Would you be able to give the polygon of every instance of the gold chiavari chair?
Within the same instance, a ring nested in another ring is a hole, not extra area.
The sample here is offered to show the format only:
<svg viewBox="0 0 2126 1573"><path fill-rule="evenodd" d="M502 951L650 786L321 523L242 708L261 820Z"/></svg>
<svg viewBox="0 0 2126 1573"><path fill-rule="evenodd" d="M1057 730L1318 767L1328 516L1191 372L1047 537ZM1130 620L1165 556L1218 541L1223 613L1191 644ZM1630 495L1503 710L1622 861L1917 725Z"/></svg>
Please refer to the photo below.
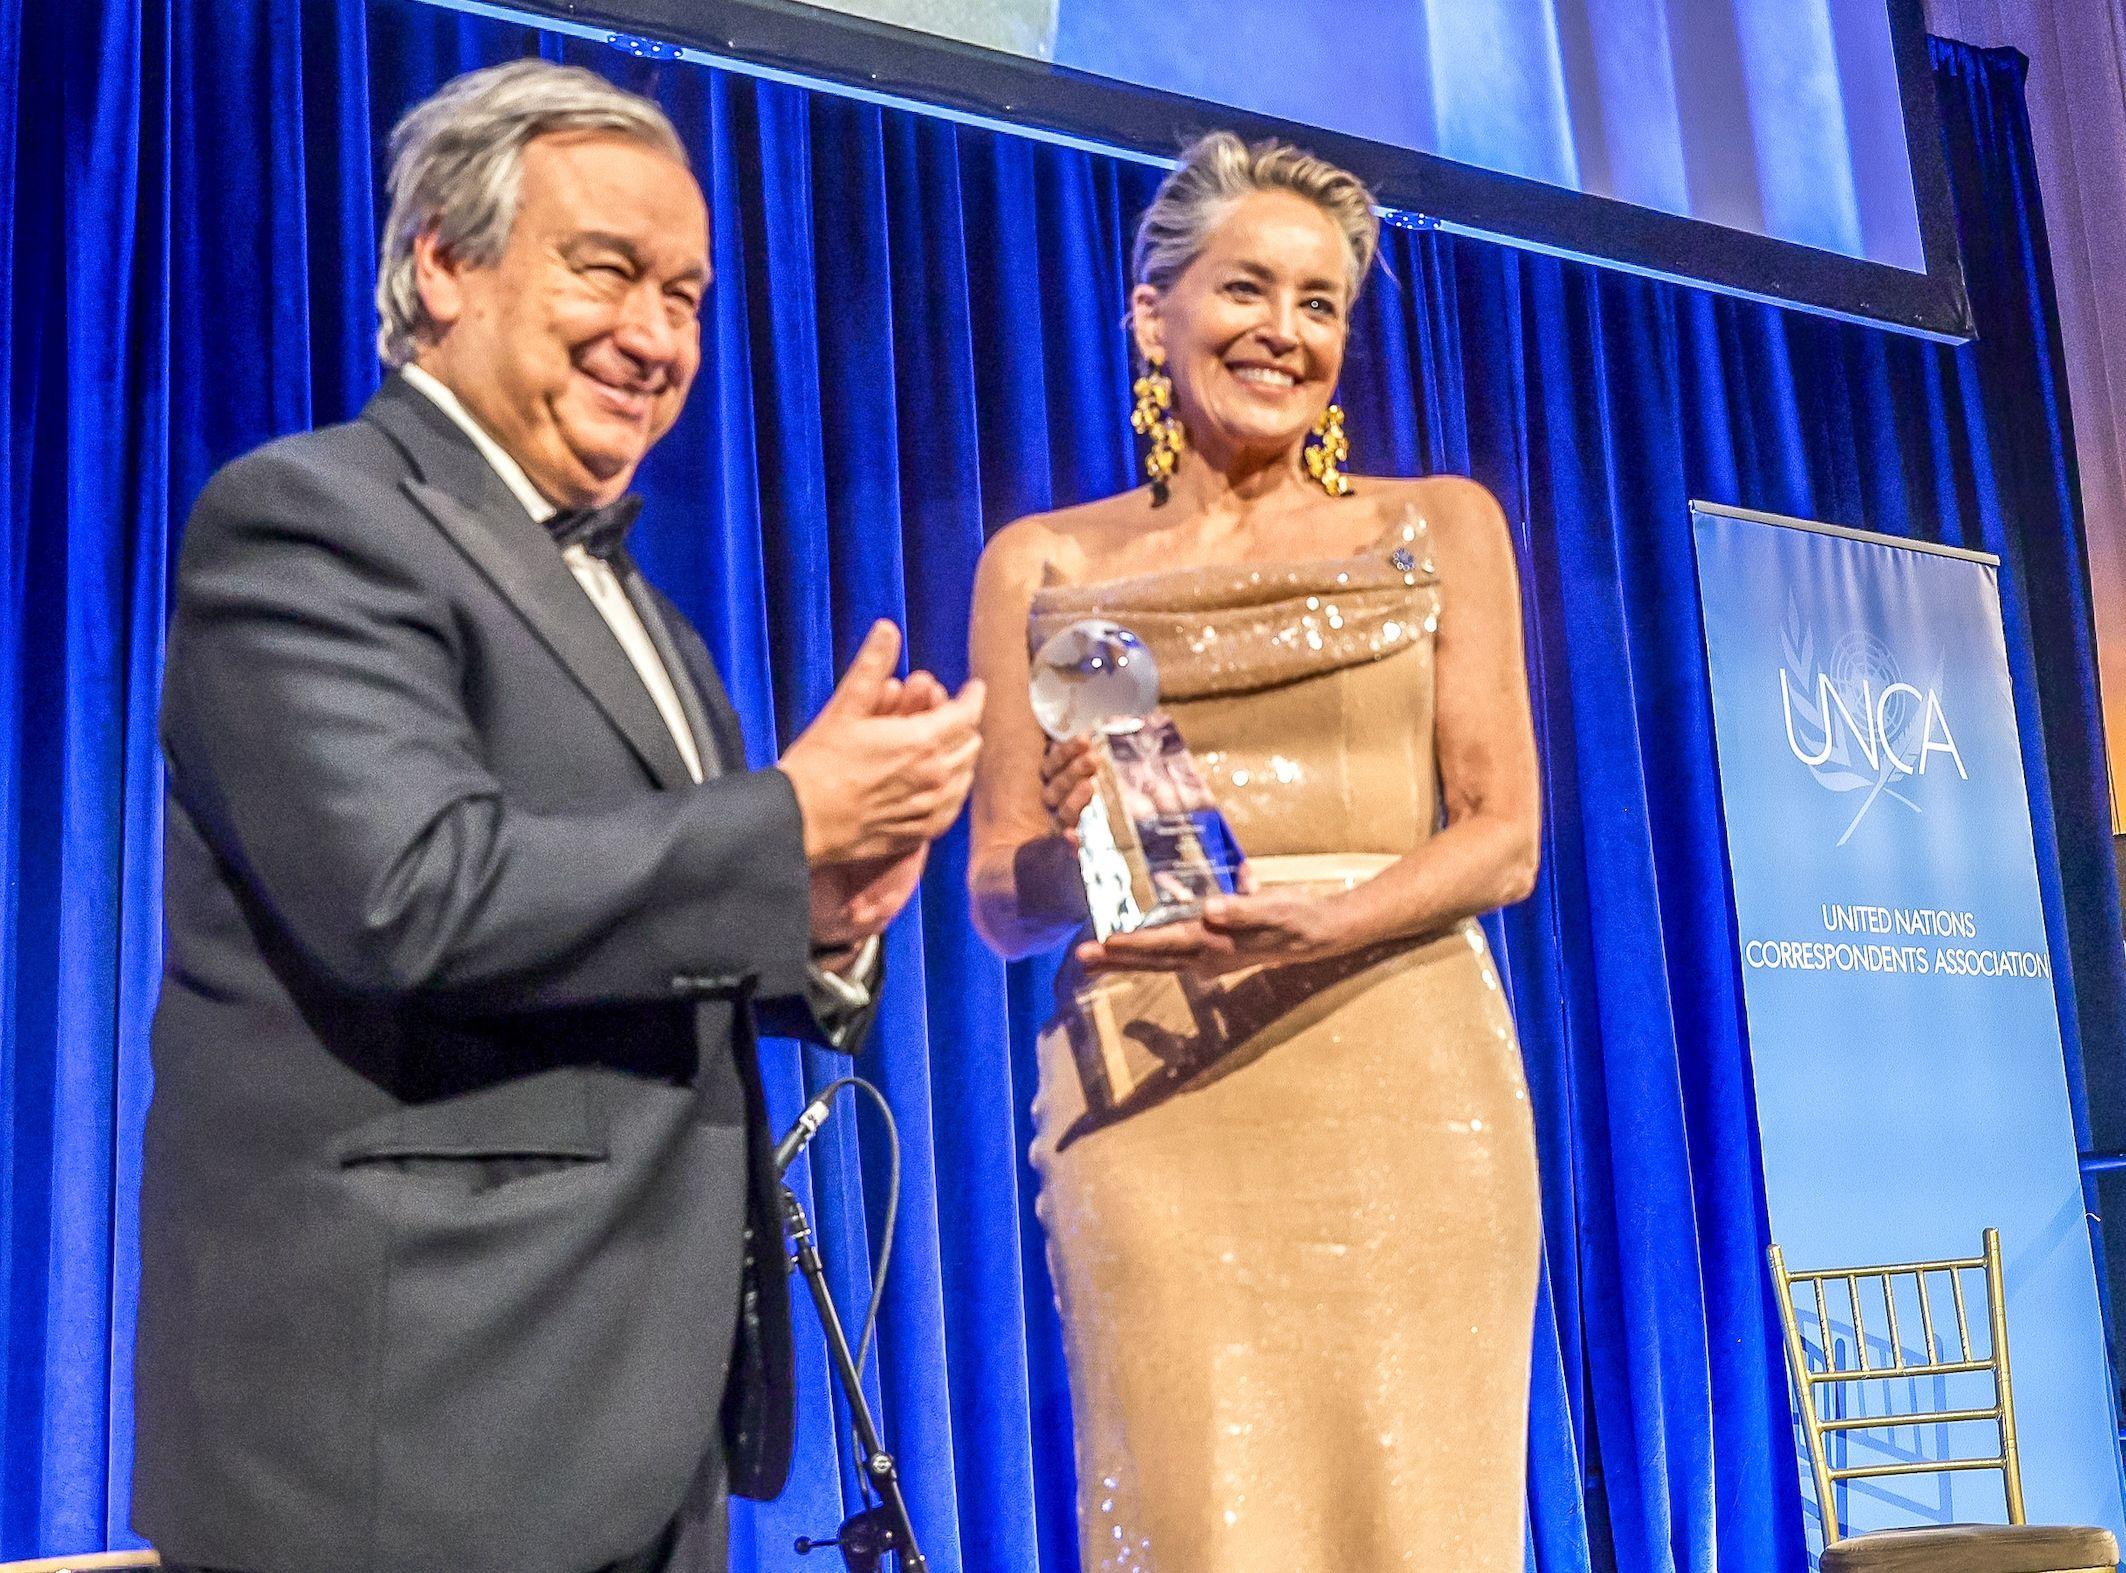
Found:
<svg viewBox="0 0 2126 1573"><path fill-rule="evenodd" d="M157 1553L150 1550L87 1553L0 1563L0 1573L150 1573L163 1565Z"/></svg>
<svg viewBox="0 0 2126 1573"><path fill-rule="evenodd" d="M1777 1244L1768 1253L1778 1296L1789 1368L1796 1391L1825 1534L1820 1573L2115 1573L2119 1555L2114 1536L2100 1527L2027 1525L2014 1413L1998 1231L1988 1227L1979 1257L1834 1269L1789 1270ZM1842 1482L1966 1471L1997 1471L2002 1478L2008 1524L1963 1523L1883 1530L1847 1537L1841 1529L1837 1492ZM1921 1456L1916 1450L1886 1462L1833 1467L1827 1438L1874 1432L1911 1434L1928 1427L1993 1427L1999 1451L1985 1457ZM1844 1402L1874 1384L1884 1393L1930 1382L1944 1396L1950 1384L1980 1381L1990 1373L1990 1399L1873 1414L1847 1413ZM1978 1355L1963 1277L1982 1272L1985 1286L1985 1353ZM1831 1316L1837 1309L1850 1312L1852 1360L1842 1360ZM1803 1338L1797 1293L1809 1296L1818 1347ZM1880 1355L1872 1359L1868 1311L1879 1312ZM1899 1324L1900 1283L1910 1283L1906 1322ZM1906 1339L1916 1329L1924 1354L1916 1358ZM1953 1345L1946 1317L1936 1320L1944 1305L1953 1311ZM1909 1312L1916 1303L1919 1326L1911 1328Z"/></svg>

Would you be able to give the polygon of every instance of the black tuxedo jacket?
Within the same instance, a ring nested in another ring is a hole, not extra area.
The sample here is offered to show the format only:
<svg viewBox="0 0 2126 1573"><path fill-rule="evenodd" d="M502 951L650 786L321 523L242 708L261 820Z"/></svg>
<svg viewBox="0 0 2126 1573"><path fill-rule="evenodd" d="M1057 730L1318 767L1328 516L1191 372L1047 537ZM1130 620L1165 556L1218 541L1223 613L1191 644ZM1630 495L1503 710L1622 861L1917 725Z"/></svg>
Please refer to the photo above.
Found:
<svg viewBox="0 0 2126 1573"><path fill-rule="evenodd" d="M846 1047L867 1023L826 1034L807 1010L808 878L795 796L779 771L747 772L735 717L698 635L623 562L617 564L722 775L696 786L637 673L553 546L462 432L418 390L393 377L356 421L272 443L216 474L184 536L165 682L167 964L153 1038L155 1089L147 1123L137 1372L136 1525L173 1560L272 1573L575 1573L638 1550L674 1516L699 1465L722 1445L734 1490L771 1496L789 1467L791 1382L787 1286L753 1037L756 1019Z"/></svg>

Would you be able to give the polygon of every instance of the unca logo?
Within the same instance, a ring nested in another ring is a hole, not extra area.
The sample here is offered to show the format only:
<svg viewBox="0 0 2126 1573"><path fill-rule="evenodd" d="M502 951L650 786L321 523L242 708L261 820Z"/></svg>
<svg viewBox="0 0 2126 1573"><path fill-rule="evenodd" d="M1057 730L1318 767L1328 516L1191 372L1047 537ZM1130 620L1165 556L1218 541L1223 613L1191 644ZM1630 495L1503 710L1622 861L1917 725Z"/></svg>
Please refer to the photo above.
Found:
<svg viewBox="0 0 2126 1573"><path fill-rule="evenodd" d="M1962 780L1969 777L1938 694L1942 661L1936 659L1934 679L1923 688L1904 680L1893 654L1879 638L1864 629L1843 635L1819 665L1813 632L1802 627L1797 607L1790 603L1782 638L1783 663L1779 678L1785 736L1791 752L1827 791L1865 794L1836 844L1843 846L1881 797L1888 797L1918 814L1921 806L1899 789L1900 784L1943 766L1942 755Z"/></svg>

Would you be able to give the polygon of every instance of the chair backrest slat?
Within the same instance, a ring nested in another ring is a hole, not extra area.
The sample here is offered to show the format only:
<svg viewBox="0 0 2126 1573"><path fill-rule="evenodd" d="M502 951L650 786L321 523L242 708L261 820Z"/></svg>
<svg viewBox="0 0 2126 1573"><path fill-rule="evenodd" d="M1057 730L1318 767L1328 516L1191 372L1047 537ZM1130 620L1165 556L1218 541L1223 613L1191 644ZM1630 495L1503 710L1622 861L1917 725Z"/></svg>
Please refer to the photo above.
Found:
<svg viewBox="0 0 2126 1573"><path fill-rule="evenodd" d="M2010 1366L1998 1234L1996 1229L1985 1230L1986 1275L1988 1286L1990 1353L1996 1369L1995 1396L1999 1412L2004 1490L2011 1524L2022 1524L2025 1519L2016 1430L2012 1406Z"/></svg>
<svg viewBox="0 0 2126 1573"><path fill-rule="evenodd" d="M1982 1421L1991 1422L1998 1418L1997 1409L1983 1409L1941 1410L1882 1416L1866 1416L1821 1422L1824 1432L1847 1431L1860 1431Z"/></svg>
<svg viewBox="0 0 2126 1573"><path fill-rule="evenodd" d="M1819 1278L1813 1283L1818 1321L1818 1332L1824 1354L1826 1369L1838 1370L1838 1363L1833 1349L1831 1329L1823 1286L1823 1280Z"/></svg>
<svg viewBox="0 0 2126 1573"><path fill-rule="evenodd" d="M1808 1375L1810 1368L1793 1303L1791 1285L1781 1248L1773 1243L1768 1252L1779 1295L1783 1332L1789 1368L1795 1374L1804 1420L1804 1434L1812 1472L1816 1480L1819 1499L1826 1504L1825 1518L1831 1540L1836 1540L1836 1519L1828 1505L1832 1500L1833 1487L1823 1441L1824 1435ZM1819 1330L1824 1344L1826 1365L1829 1361L1828 1321L1822 1319L1821 1281L1815 1285L1819 1310Z"/></svg>
<svg viewBox="0 0 2126 1573"><path fill-rule="evenodd" d="M2001 1472L2010 1524L2025 1522L2008 1356L2003 1278L1997 1229L1987 1228L1980 1258L1791 1271L1776 1244L1768 1252L1778 1296L1786 1347L1828 1546L1843 1538L1835 1490L1846 1481L1970 1471ZM1993 1407L1941 1407L1925 1412L1825 1417L1816 1390L1854 1382L1943 1378L1980 1371L1993 1376ZM1998 1455L1985 1458L1911 1458L1887 1463L1831 1467L1825 1436L1943 1424L1996 1424L2000 1441ZM1823 1283L1834 1277L1847 1286L1856 1356L1852 1366L1839 1361ZM1897 1279L1909 1275L1919 1295L1924 1360L1907 1359L1895 1301ZM1985 1358L1976 1357L1961 1276L1973 1268L1983 1271L1990 1343ZM1878 1362L1869 1358L1862 1284L1880 1287L1889 1331L1890 1359ZM1932 1315L1929 1276L1947 1275L1955 1311L1958 1343L1953 1353L1940 1347ZM1795 1290L1804 1281L1812 1292L1820 1339L1820 1361L1813 1359L1801 1332Z"/></svg>
<svg viewBox="0 0 2126 1573"><path fill-rule="evenodd" d="M1895 1477L1916 1473L1911 1466L1904 1464L1890 1464L1831 1469L1833 1481ZM1923 1473L1940 1473L1977 1470L1997 1471L2003 1467L2004 1458L1997 1456L1992 1458L1940 1460L1929 1464Z"/></svg>
<svg viewBox="0 0 2126 1573"><path fill-rule="evenodd" d="M1897 1374L1908 1377L1939 1376L1991 1371L1994 1367L1990 1358L1965 1361L1943 1361L1924 1366L1912 1364ZM1810 1372L1808 1380L1815 1385L1883 1380L1888 1373L1878 1370L1863 1371L1848 1368Z"/></svg>
<svg viewBox="0 0 2126 1573"><path fill-rule="evenodd" d="M1931 1315L1930 1300L1926 1270L1915 1270L1913 1275L1919 1296L1923 1336L1926 1344L1925 1361L1930 1364L1936 1360L1938 1354Z"/></svg>
<svg viewBox="0 0 2126 1573"><path fill-rule="evenodd" d="M1907 1272L1918 1270L1933 1272L1956 1268L1977 1271L1984 1270L1985 1258L1981 1255L1967 1258L1941 1258L1928 1261L1802 1269L1789 1269L1788 1276L1793 1283L1816 1279L1830 1280L1843 1278L1851 1274L1870 1276L1886 1271Z"/></svg>
<svg viewBox="0 0 2126 1573"><path fill-rule="evenodd" d="M1970 1358L1971 1343L1965 1299L1962 1287L1962 1268L1951 1269L1949 1277L1954 1303L1960 1343L1960 1359Z"/></svg>

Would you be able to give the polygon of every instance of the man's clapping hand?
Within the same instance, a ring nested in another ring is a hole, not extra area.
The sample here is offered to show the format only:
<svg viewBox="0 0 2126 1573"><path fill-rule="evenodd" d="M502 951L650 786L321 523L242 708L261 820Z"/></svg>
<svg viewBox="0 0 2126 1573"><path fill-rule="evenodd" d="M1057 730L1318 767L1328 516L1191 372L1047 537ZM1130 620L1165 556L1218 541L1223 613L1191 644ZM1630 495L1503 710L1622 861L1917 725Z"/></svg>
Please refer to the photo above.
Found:
<svg viewBox="0 0 2126 1573"><path fill-rule="evenodd" d="M972 783L984 686L972 680L953 696L928 672L915 672L904 682L893 675L901 637L893 624L876 623L826 705L779 762L792 783L804 822L805 852L812 869L813 942L825 951L851 951L897 916L918 885L931 841L956 819Z"/></svg>

